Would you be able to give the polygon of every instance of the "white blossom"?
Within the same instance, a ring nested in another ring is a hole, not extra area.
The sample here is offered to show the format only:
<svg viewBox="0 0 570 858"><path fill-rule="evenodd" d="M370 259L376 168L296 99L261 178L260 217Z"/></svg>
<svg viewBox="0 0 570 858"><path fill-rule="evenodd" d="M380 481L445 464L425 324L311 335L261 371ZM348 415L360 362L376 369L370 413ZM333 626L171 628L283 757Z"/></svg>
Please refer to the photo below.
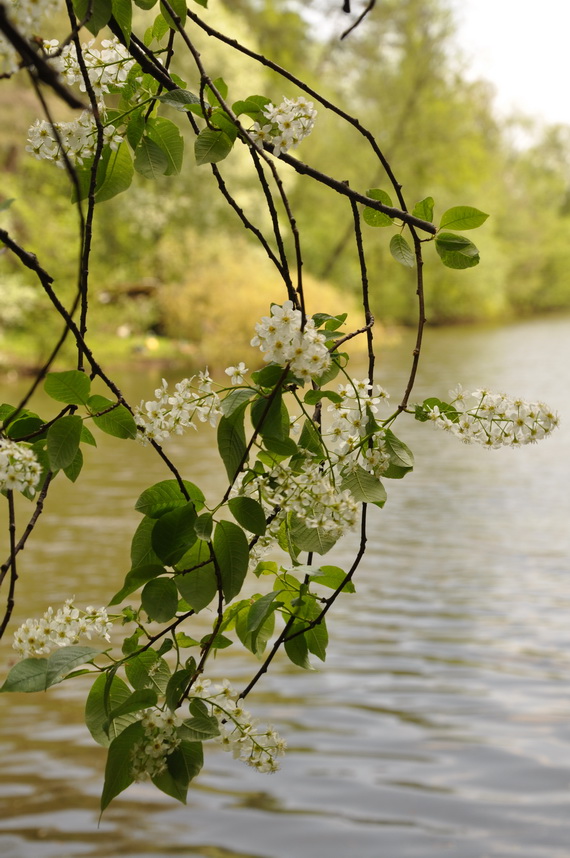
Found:
<svg viewBox="0 0 570 858"><path fill-rule="evenodd" d="M319 376L329 368L331 361L330 355L325 343L325 336L317 330L312 319L307 320L304 329L302 329L302 313L294 308L291 301L287 301L281 306L274 304L271 308L271 316L262 318L255 326L256 335L251 341L251 346L258 346L263 353L264 361L277 363L283 366L289 364L292 371L300 378L309 379Z"/></svg>
<svg viewBox="0 0 570 858"><path fill-rule="evenodd" d="M34 452L29 445L22 442L17 442L4 438L0 438L0 490L13 490L21 492L28 491L32 496L35 492L41 475L41 467Z"/></svg>
<svg viewBox="0 0 570 858"><path fill-rule="evenodd" d="M225 369L225 373L230 376L232 385L242 384L248 371L248 369L243 361L236 366L230 366Z"/></svg>
<svg viewBox="0 0 570 858"><path fill-rule="evenodd" d="M294 100L286 98L277 106L271 103L267 104L262 111L264 117L269 121L265 123L255 122L249 133L256 143L271 145L275 153L287 152L289 148L296 146L312 131L317 113L312 102L308 101L302 96Z"/></svg>
<svg viewBox="0 0 570 858"><path fill-rule="evenodd" d="M75 607L72 599L66 601L63 607L54 612L52 607L48 608L41 619L27 619L14 633L13 647L21 657L32 657L48 653L57 648L77 644L82 637L98 636L109 642L112 625L104 608L96 609L90 605L83 611Z"/></svg>
<svg viewBox="0 0 570 858"><path fill-rule="evenodd" d="M434 425L450 432L458 437L466 443L474 442L489 448L497 448L503 446L515 447L535 442L549 435L559 423L559 416L542 402L531 403L521 399L491 392L483 388L467 393L460 386L450 393L453 397L451 404L455 412L448 412L436 405L430 408L427 415Z"/></svg>
<svg viewBox="0 0 570 858"><path fill-rule="evenodd" d="M199 373L197 383L193 380L197 377L183 379L176 384L173 392L169 391L168 383L163 378L161 387L155 390L155 399L141 402L140 406L133 411L139 429L138 440L145 445L151 439L160 443L173 434L181 435L190 427L196 429L195 418L202 422L208 422L215 427L221 414L220 398L212 389L213 382L207 370Z"/></svg>
<svg viewBox="0 0 570 858"><path fill-rule="evenodd" d="M56 0L5 0L4 4L6 14L10 21L24 38L30 39L34 37L44 21L48 20L59 11L60 3ZM4 35L0 33L0 76L14 74L19 70L20 57L12 45Z"/></svg>
<svg viewBox="0 0 570 858"><path fill-rule="evenodd" d="M262 773L273 773L279 769L278 757L284 754L287 744L271 726L261 725L244 706L228 680L224 680L222 684L211 688L207 700L212 706L212 711L218 722L220 733L216 740L224 750L232 752L233 756Z"/></svg>
<svg viewBox="0 0 570 858"><path fill-rule="evenodd" d="M94 116L90 111L83 111L77 119L69 122L51 123L45 120L36 119L29 130L26 150L39 160L51 160L61 167L65 165L63 154L64 151L72 163L80 165L87 159L94 155L97 142L97 128ZM109 144L111 148L116 150L122 141L122 135L116 133L115 126L109 125L103 128L104 142Z"/></svg>
<svg viewBox="0 0 570 858"><path fill-rule="evenodd" d="M165 770L167 763L167 758L181 742L177 734L177 729L182 723L182 719L174 713L157 707L145 711L142 716L141 721L143 728L143 738L133 746L131 754L132 759L131 772L135 781L140 781L157 776Z"/></svg>

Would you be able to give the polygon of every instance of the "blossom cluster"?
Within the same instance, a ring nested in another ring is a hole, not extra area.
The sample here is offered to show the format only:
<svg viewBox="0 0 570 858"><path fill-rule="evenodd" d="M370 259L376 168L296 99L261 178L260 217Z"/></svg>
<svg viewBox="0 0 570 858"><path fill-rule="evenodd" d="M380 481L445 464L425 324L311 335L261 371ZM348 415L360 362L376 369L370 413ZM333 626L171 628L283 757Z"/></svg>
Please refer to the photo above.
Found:
<svg viewBox="0 0 570 858"><path fill-rule="evenodd" d="M166 769L168 757L180 743L180 739L177 733L177 728L182 724L182 720L174 713L156 708L145 710L142 716L141 721L143 728L143 738L135 744L131 752L132 760L131 772L135 781L142 781L159 775Z"/></svg>
<svg viewBox="0 0 570 858"><path fill-rule="evenodd" d="M56 14L60 5L59 0L10 0L4 3L6 13L10 21L24 38L33 38L44 21ZM12 45L4 35L0 32L0 77L15 74L19 69L19 56Z"/></svg>
<svg viewBox="0 0 570 858"><path fill-rule="evenodd" d="M75 121L52 123L45 120L36 119L29 129L26 150L39 160L48 160L63 168L65 164L64 151L73 164L82 165L84 161L94 155L97 142L97 128L95 119L91 111L83 111ZM109 144L111 149L116 150L122 141L122 136L116 132L115 126L108 125L103 128L104 143Z"/></svg>
<svg viewBox="0 0 570 858"><path fill-rule="evenodd" d="M381 432L370 433L368 428L370 418L377 414L379 403L389 400L389 394L379 385L373 386L368 378L351 380L348 384L339 385L338 390L342 400L330 404L327 409L333 416L333 421L324 434L330 441L332 452L332 459L341 473L346 471L359 464L378 478L388 468L390 460L384 446ZM358 461L362 454L362 462Z"/></svg>
<svg viewBox="0 0 570 858"><path fill-rule="evenodd" d="M196 428L195 417L202 422L208 422L215 427L221 414L219 395L212 390L213 381L207 370L199 373L197 384L193 384L195 377L186 378L176 383L174 392L170 393L167 381L163 379L161 387L155 390L155 400L141 402L140 406L134 410L134 416L139 429L138 440L144 444L151 440L160 443L173 434L181 435L190 427Z"/></svg>
<svg viewBox="0 0 570 858"><path fill-rule="evenodd" d="M34 495L41 474L41 467L34 452L28 444L18 443L9 439L0 438L0 490L14 490L22 492L28 491Z"/></svg>
<svg viewBox="0 0 570 858"><path fill-rule="evenodd" d="M559 423L559 416L542 402L533 403L501 394L492 393L485 389L478 389L472 392L466 392L460 386L455 390L449 392L452 399L451 405L456 413L448 412L435 405L428 410L428 417L437 426L451 432L466 443L474 442L490 448L505 446L514 447L535 442L547 436Z"/></svg>
<svg viewBox="0 0 570 858"><path fill-rule="evenodd" d="M83 44L81 50L91 86L100 107L104 107L104 95L123 85L126 81L129 72L136 62L117 38L102 40L100 49L94 47L95 39ZM72 86L78 84L81 91L86 92L87 87L78 61L75 43L66 44L60 51L58 40L50 40L43 43L44 50L55 67L63 77L67 85Z"/></svg>
<svg viewBox="0 0 570 858"><path fill-rule="evenodd" d="M110 641L109 633L112 627L105 608L96 609L90 605L83 611L74 606L73 599L68 599L63 606L55 612L50 606L41 619L27 619L14 633L13 647L21 657L32 657L48 653L57 648L77 644L82 636L89 638L94 635Z"/></svg>
<svg viewBox="0 0 570 858"><path fill-rule="evenodd" d="M73 164L81 165L94 154L97 142L97 127L94 115L86 109L75 121L52 123L45 120L36 120L29 129L26 150L38 159L52 161L62 168L65 164L64 151ZM117 39L102 40L101 49L94 48L94 39L82 46L82 54L92 88L97 99L101 121L105 122L105 110L104 95L125 83L127 76L135 61ZM58 40L43 41L44 52L69 86L78 83L81 91L86 92L86 84L78 62L76 47L72 42L60 50ZM124 138L110 122L103 127L104 144L109 144L111 149L116 150Z"/></svg>
<svg viewBox="0 0 570 858"><path fill-rule="evenodd" d="M302 96L294 100L286 98L277 106L271 103L267 104L262 112L268 123L255 122L249 133L257 143L270 145L275 153L287 152L289 148L297 145L310 134L314 126L317 113L312 102L308 101Z"/></svg>
<svg viewBox="0 0 570 858"><path fill-rule="evenodd" d="M305 379L310 379L319 376L329 368L331 360L324 335L317 330L312 319L307 320L303 329L302 324L302 313L294 308L292 301L287 301L281 306L274 304L271 308L271 316L262 318L255 326L256 335L251 341L251 346L259 346L265 362L273 362L284 366L288 364L296 376Z"/></svg>
<svg viewBox="0 0 570 858"><path fill-rule="evenodd" d="M237 481L234 492L254 498L263 506L268 522L265 534L258 539L250 551L250 563L253 568L276 541L281 524L290 512L295 514L297 520L309 528L320 528L336 540L347 530L355 526L358 520L359 505L349 490L342 490L336 485L333 472L323 470L320 464L307 460L303 470L298 472L277 464L271 471L259 474L246 482Z"/></svg>
<svg viewBox="0 0 570 858"><path fill-rule="evenodd" d="M287 744L272 727L261 724L243 707L243 703L227 679L220 685L212 686L209 679L200 679L192 688L192 695L199 698L212 705L212 713L217 719L220 732L217 740L224 750L232 752L234 757L263 773L273 773L279 769L278 757L284 754Z"/></svg>

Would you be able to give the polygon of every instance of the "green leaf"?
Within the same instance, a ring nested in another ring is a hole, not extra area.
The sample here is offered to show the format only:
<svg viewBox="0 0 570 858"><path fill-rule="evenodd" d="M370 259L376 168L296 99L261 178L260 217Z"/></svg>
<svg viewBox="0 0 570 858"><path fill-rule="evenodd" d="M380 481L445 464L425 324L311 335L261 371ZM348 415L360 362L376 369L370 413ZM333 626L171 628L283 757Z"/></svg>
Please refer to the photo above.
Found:
<svg viewBox="0 0 570 858"><path fill-rule="evenodd" d="M209 544L200 539L184 556L179 565L189 569L190 571L176 576L175 581L181 596L191 607L196 613L211 603L217 592L217 581L214 564L210 562L200 566L197 565L211 558ZM192 566L199 566L193 570Z"/></svg>
<svg viewBox="0 0 570 858"><path fill-rule="evenodd" d="M131 565L133 569L139 567L151 565L157 565L162 566L161 560L152 548L152 534L156 521L149 518L145 517L138 526L133 537L131 548Z"/></svg>
<svg viewBox="0 0 570 858"><path fill-rule="evenodd" d="M15 198L9 198L0 202L0 212L6 211L12 204L14 201L15 203Z"/></svg>
<svg viewBox="0 0 570 858"><path fill-rule="evenodd" d="M109 747L105 773L104 785L101 800L101 811L104 811L111 801L131 784L134 779L132 772L132 754L136 744L144 739L143 725L140 721L136 721L125 728L111 743Z"/></svg>
<svg viewBox="0 0 570 858"><path fill-rule="evenodd" d="M202 649L207 646L213 649L224 649L233 645L233 641L229 638L221 634L208 634L201 639L199 643Z"/></svg>
<svg viewBox="0 0 570 858"><path fill-rule="evenodd" d="M323 399L325 398L335 403L342 402L342 396L335 392L327 390L311 390L306 391L304 398L304 403L311 405L315 405Z"/></svg>
<svg viewBox="0 0 570 858"><path fill-rule="evenodd" d="M125 664L125 670L128 680L135 689L149 688L153 688L160 694L164 694L166 689L171 675L171 671L166 661L162 658L153 650L146 650L128 660Z"/></svg>
<svg viewBox="0 0 570 858"><path fill-rule="evenodd" d="M186 505L188 500L183 493L177 479L161 481L146 489L140 496L135 505L136 510L149 517L155 519L162 517L166 513ZM183 481L184 486L191 500L197 510L203 508L205 500L203 493L193 482Z"/></svg>
<svg viewBox="0 0 570 858"><path fill-rule="evenodd" d="M112 9L113 15L125 39L126 44L128 45L130 41L132 20L132 7L131 0L112 0Z"/></svg>
<svg viewBox="0 0 570 858"><path fill-rule="evenodd" d="M456 269L464 269L473 267L479 264L480 258L478 249L470 240L452 233L440 233L435 238L435 242L436 250L444 265L449 268Z"/></svg>
<svg viewBox="0 0 570 858"><path fill-rule="evenodd" d="M300 634L290 639L286 639L284 645L285 651L290 660L298 666L309 671L313 669L309 661L308 656L309 649L305 634ZM294 634L305 627L304 623L294 622L289 633Z"/></svg>
<svg viewBox="0 0 570 858"><path fill-rule="evenodd" d="M0 688L0 692L21 692L30 693L45 690L48 662L47 658L26 658L16 664L10 671L4 683Z"/></svg>
<svg viewBox="0 0 570 858"><path fill-rule="evenodd" d="M383 441L386 449L390 456L390 460L391 464L409 471L413 469L414 465L414 457L412 452L409 447L397 437L390 429L386 429L383 435Z"/></svg>
<svg viewBox="0 0 570 858"><path fill-rule="evenodd" d="M90 5L89 0L73 0L73 6L77 16L80 21L84 20L89 9L91 13L90 17L85 26L95 37L101 29L109 22L112 14L112 5L111 0L98 0Z"/></svg>
<svg viewBox="0 0 570 858"><path fill-rule="evenodd" d="M232 483L237 475L244 460L247 448L245 438L244 420L245 404L234 411L230 417L221 417L218 425L217 434L218 449L226 470L228 478Z"/></svg>
<svg viewBox="0 0 570 858"><path fill-rule="evenodd" d="M228 94L228 87L223 78L219 77L212 81L212 84L220 94L221 98L226 99ZM206 89L206 96L210 105L215 108L220 103L212 88L208 86Z"/></svg>
<svg viewBox="0 0 570 858"><path fill-rule="evenodd" d="M144 586L141 595L141 605L143 609L148 615L150 619L160 623L166 623L174 617L177 611L178 603L178 590L172 578L159 577L151 580Z"/></svg>
<svg viewBox="0 0 570 858"><path fill-rule="evenodd" d="M68 673L78 666L92 661L102 650L87 646L72 645L58 649L48 657L46 677L46 689L62 681Z"/></svg>
<svg viewBox="0 0 570 858"><path fill-rule="evenodd" d="M95 425L104 432L109 435L123 439L134 439L137 434L137 427L133 417L126 407L97 394L88 398L88 408ZM107 412L97 416L98 412Z"/></svg>
<svg viewBox="0 0 570 858"><path fill-rule="evenodd" d="M356 501L360 502L383 503L387 500L387 494L385 489L380 480L358 465L355 469L350 471L342 480L341 489L350 491Z"/></svg>
<svg viewBox="0 0 570 858"><path fill-rule="evenodd" d="M290 438L276 438L266 435L263 438L263 442L266 448L270 453L274 453L283 458L287 458L294 455L298 452L298 448L295 442Z"/></svg>
<svg viewBox="0 0 570 858"><path fill-rule="evenodd" d="M79 476L81 472L83 465L84 461L83 456L81 449L78 449L74 459L70 465L63 469L66 476L71 482L75 482Z"/></svg>
<svg viewBox="0 0 570 858"><path fill-rule="evenodd" d="M44 390L50 397L60 402L79 405L86 404L89 397L91 383L89 377L83 372L75 370L61 372L53 372L47 375L44 384Z"/></svg>
<svg viewBox="0 0 570 858"><path fill-rule="evenodd" d="M275 601L282 591L281 590L269 593L261 597L255 601L247 613L247 631L252 632L256 631L276 609L281 603Z"/></svg>
<svg viewBox="0 0 570 858"><path fill-rule="evenodd" d="M47 451L51 470L55 471L66 468L71 465L75 458L79 447L83 422L79 416L73 415L67 415L57 420L49 429L47 433Z"/></svg>
<svg viewBox="0 0 570 858"><path fill-rule="evenodd" d="M223 130L217 130L206 129L200 132L196 139L194 148L196 163L198 166L209 163L216 163L226 158L232 150L233 142Z"/></svg>
<svg viewBox="0 0 570 858"><path fill-rule="evenodd" d="M289 528L290 537L294 545L301 551L315 552L321 555L326 554L336 543L339 537L331 535L331 532L321 528L310 528L305 525L302 519L294 513L291 517Z"/></svg>
<svg viewBox="0 0 570 858"><path fill-rule="evenodd" d="M432 197L428 197L416 203L412 211L412 215L428 222L433 222L434 199Z"/></svg>
<svg viewBox="0 0 570 858"><path fill-rule="evenodd" d="M159 13L156 17L150 30L151 37L148 45L154 38L159 43L170 30L169 24L165 19L162 14ZM145 33L145 43L147 43L147 36L149 32Z"/></svg>
<svg viewBox="0 0 570 858"><path fill-rule="evenodd" d="M237 614L235 625L237 634L242 644L246 648L259 658L261 658L265 650L267 642L274 632L275 624L275 619L274 610L282 603L275 603L273 607L268 610L260 623L256 625L254 629L249 628L249 621L250 609L246 601L246 608Z"/></svg>
<svg viewBox="0 0 570 858"><path fill-rule="evenodd" d="M290 427L289 416L282 399L281 391L279 391L270 399L260 397L253 402L251 406L251 418L254 427L263 438L269 437L274 439L283 440L288 438Z"/></svg>
<svg viewBox="0 0 570 858"><path fill-rule="evenodd" d="M101 176L99 169L97 175L97 181L95 195L95 202L100 203L106 201L127 190L131 185L134 172L133 164L127 143L123 141L116 150L112 150L107 145L104 150L101 165Z"/></svg>
<svg viewBox="0 0 570 858"><path fill-rule="evenodd" d="M140 8L145 10L149 10L155 6L158 0L135 0L135 4Z"/></svg>
<svg viewBox="0 0 570 858"><path fill-rule="evenodd" d="M429 413L433 408L437 406L441 412L445 414L452 422L457 422L459 418L459 413L453 405L443 401L436 397L431 397L424 400L422 404L417 404L415 407L415 419L421 422L426 422L429 418Z"/></svg>
<svg viewBox="0 0 570 858"><path fill-rule="evenodd" d="M134 169L146 178L155 179L166 174L169 164L167 155L157 143L145 134L141 139L136 149L134 163Z"/></svg>
<svg viewBox="0 0 570 858"><path fill-rule="evenodd" d="M178 110L186 112L188 104L200 104L200 98L188 90L174 89L159 96L158 100L167 105L173 107Z"/></svg>
<svg viewBox="0 0 570 858"><path fill-rule="evenodd" d="M489 215L475 208L466 206L457 206L449 209L443 213L440 223L440 229L463 230L473 229L479 227L488 219Z"/></svg>
<svg viewBox="0 0 570 858"><path fill-rule="evenodd" d="M249 99L244 100L238 100L232 104L232 110L236 116L239 116L245 114L255 120L259 119L263 109L260 105Z"/></svg>
<svg viewBox="0 0 570 858"><path fill-rule="evenodd" d="M174 672L168 682L165 694L165 702L169 709L173 712L179 707L181 698L185 691L194 672L192 669L185 667Z"/></svg>
<svg viewBox="0 0 570 858"><path fill-rule="evenodd" d="M187 790L189 782L200 773L203 763L203 751L201 742L191 742L183 739L177 747L167 758L167 770L151 780L157 788L181 802L186 803ZM180 736L182 728L178 728Z"/></svg>
<svg viewBox="0 0 570 858"><path fill-rule="evenodd" d="M324 457L324 450L320 433L315 424L311 420L305 419L298 443L300 447L302 447L310 452L314 455L320 458Z"/></svg>
<svg viewBox="0 0 570 858"><path fill-rule="evenodd" d="M241 528L231 522L222 520L218 523L214 532L213 547L221 576L223 593L226 601L231 601L241 590L247 571L249 559L249 550L247 537Z"/></svg>
<svg viewBox="0 0 570 858"><path fill-rule="evenodd" d="M109 729L112 723L117 719L130 714L155 706L158 700L156 691L149 689L140 689L130 693L128 697L113 708L109 713L105 727Z"/></svg>
<svg viewBox="0 0 570 858"><path fill-rule="evenodd" d="M210 541L213 530L213 516L209 513L204 513L197 518L194 524L194 529L199 539L208 542Z"/></svg>
<svg viewBox="0 0 570 858"><path fill-rule="evenodd" d="M234 412L238 410L241 406L246 404L254 395L254 391L246 388L236 388L229 391L221 402L221 408L222 414L226 417L231 417Z"/></svg>
<svg viewBox="0 0 570 858"><path fill-rule="evenodd" d="M108 720L108 713L126 701L132 694L131 688L119 677L115 673L111 676L102 672L95 681L86 700L85 711L85 723L95 741L104 747L108 747L112 740L129 724L138 719L130 714L126 714L116 719L110 724L107 732L103 726Z"/></svg>
<svg viewBox="0 0 570 858"><path fill-rule="evenodd" d="M252 373L252 379L254 383L264 388L273 388L279 383L286 384L291 378L290 372L286 377L284 374L284 369L281 365L271 364L257 371Z"/></svg>
<svg viewBox="0 0 570 858"><path fill-rule="evenodd" d="M30 692L43 691L64 679L66 675L79 665L90 662L102 651L91 647L79 646L66 646L57 650L47 658L27 658L17 663L10 671L0 690L2 692Z"/></svg>
<svg viewBox="0 0 570 858"><path fill-rule="evenodd" d="M147 133L151 141L159 146L166 159L166 168L163 172L167 176L175 175L179 174L182 166L184 150L184 141L177 126L170 120L163 117L155 117L148 120L147 125Z"/></svg>
<svg viewBox="0 0 570 858"><path fill-rule="evenodd" d="M154 578L166 573L164 566L159 564L151 564L133 568L127 574L123 586L113 597L109 603L110 607L118 604L123 601L126 597Z"/></svg>
<svg viewBox="0 0 570 858"><path fill-rule="evenodd" d="M326 649L328 645L328 633L324 617L321 622L307 630L304 636L307 642L308 650L322 661L326 661Z"/></svg>
<svg viewBox="0 0 570 858"><path fill-rule="evenodd" d="M153 549L164 564L171 566L179 561L190 547L196 542L197 538L194 528L196 517L194 503L190 502L183 506L166 513L158 519L152 533L151 542Z"/></svg>
<svg viewBox="0 0 570 858"><path fill-rule="evenodd" d="M182 648L186 648L194 646L199 646L199 641L189 636L184 632L177 632L175 636L176 642L177 645Z"/></svg>
<svg viewBox="0 0 570 858"><path fill-rule="evenodd" d="M81 442L86 443L92 446L97 447L97 443L92 433L84 423L82 428L81 437Z"/></svg>
<svg viewBox="0 0 570 858"><path fill-rule="evenodd" d="M180 26L184 27L187 15L187 7L186 0L169 0L169 5L180 20ZM161 12L171 29L177 30L178 29L177 25L167 11L163 3L161 1L160 6Z"/></svg>
<svg viewBox="0 0 570 858"><path fill-rule="evenodd" d="M253 498L239 496L228 500L228 506L232 514L238 523L244 528L252 533L261 536L265 535L266 527L266 520L264 511L261 505Z"/></svg>
<svg viewBox="0 0 570 858"><path fill-rule="evenodd" d="M332 332L336 331L345 324L348 314L349 313L342 313L334 316L330 316L326 319L324 327L325 332L331 331ZM317 317L321 317L329 314L315 314L313 318Z"/></svg>
<svg viewBox="0 0 570 858"><path fill-rule="evenodd" d="M405 238L400 233L393 235L389 246L391 254L396 261L407 267L411 268L415 267L415 257L413 252Z"/></svg>
<svg viewBox="0 0 570 858"><path fill-rule="evenodd" d="M32 434L38 432L45 425L43 420L37 416L33 416L24 410L19 417L9 424L5 432L6 436L14 440L21 440ZM47 430L32 439L36 442L47 435ZM0 424L4 418L0 417Z"/></svg>
<svg viewBox="0 0 570 858"><path fill-rule="evenodd" d="M235 123L223 109L215 109L210 116L210 123L214 126L224 131L232 142L236 141L238 130Z"/></svg>
<svg viewBox="0 0 570 858"><path fill-rule="evenodd" d="M380 211L366 206L363 211L363 219L368 226L377 227L383 227L392 225L395 219ZM387 206L392 207L392 201L389 195L384 191L380 189L370 189L366 191L366 196L382 203Z"/></svg>
<svg viewBox="0 0 570 858"><path fill-rule="evenodd" d="M211 738L214 738L220 734L218 723L216 718L200 711L194 710L194 717L185 720L180 729L180 734L184 739L192 741L204 741ZM192 697L191 699L191 711L194 707Z"/></svg>
<svg viewBox="0 0 570 858"><path fill-rule="evenodd" d="M342 568L334 566L321 566L318 570L310 575L310 580L317 584L325 586L335 590L341 585L346 578L346 573ZM342 592L349 593L354 593L355 589L354 584L349 579L342 588Z"/></svg>

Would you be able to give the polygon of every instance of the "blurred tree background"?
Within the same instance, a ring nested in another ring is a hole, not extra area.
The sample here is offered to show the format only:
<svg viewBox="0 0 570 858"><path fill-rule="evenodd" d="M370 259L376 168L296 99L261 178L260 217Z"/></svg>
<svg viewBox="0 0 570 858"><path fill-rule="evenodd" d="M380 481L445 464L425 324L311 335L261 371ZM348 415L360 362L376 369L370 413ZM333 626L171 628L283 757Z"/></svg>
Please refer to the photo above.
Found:
<svg viewBox="0 0 570 858"><path fill-rule="evenodd" d="M426 251L427 313L430 324L506 319L519 315L567 309L570 305L570 127L535 128L529 119L498 120L493 109L493 87L486 81L469 82L455 40L455 24L448 0L383 0L348 38L338 39L345 21L331 19L332 0L211 0L209 9L198 10L211 25L294 72L369 128L395 169L409 205L429 195L436 199L436 217L451 205L469 204L492 214L477 239L483 263L458 277ZM91 286L95 323L110 354L125 355L169 344L181 359L197 365L203 362L203 343L222 366L242 355L254 317L268 310L269 301L284 298L274 271L218 192L208 167L193 167L191 157L182 175L155 184L137 174L130 192L103 204L97 214ZM73 249L78 227L63 171L25 152L26 131L37 115L36 102L23 77L4 83L0 91L2 180L0 200L16 199L2 215L3 223L55 275L60 296L69 302L74 294L77 262ZM311 311L340 312L350 291L358 292L359 276L354 253L347 253L351 221L349 203L283 166L282 172L302 236ZM0 259L0 361L9 362L20 349L33 363L48 352L55 332L45 330L43 299L7 257ZM321 108L311 140L300 147L299 158L364 192L371 186L391 190L379 166L358 135ZM387 325L413 324L416 311L413 277L390 257L386 232L364 228L369 259L374 313ZM229 91L230 103L255 91L277 100L301 94L291 84L206 35L189 20L186 30L201 50L211 76L239 82L239 91ZM235 198L254 222L263 224L268 214L247 181L250 167L247 152L238 148L222 166L223 175ZM176 72L195 90L196 77L190 56ZM180 120L188 149L194 145L191 129ZM59 103L52 105L58 119L68 118ZM122 217L123 206L129 206L129 221ZM63 15L58 32L66 32Z"/></svg>

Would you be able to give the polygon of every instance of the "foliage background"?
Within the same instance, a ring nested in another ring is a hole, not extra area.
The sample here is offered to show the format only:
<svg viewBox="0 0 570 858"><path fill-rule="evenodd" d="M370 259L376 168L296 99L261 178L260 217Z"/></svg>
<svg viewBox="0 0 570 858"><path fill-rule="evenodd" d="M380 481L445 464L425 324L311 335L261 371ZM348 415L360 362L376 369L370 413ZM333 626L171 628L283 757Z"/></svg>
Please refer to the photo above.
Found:
<svg viewBox="0 0 570 858"><path fill-rule="evenodd" d="M536 130L523 118L499 122L494 113L492 87L484 81L469 82L455 43L455 24L449 0L389 0L377 5L365 24L343 40L327 29L323 0L219 0L211 22L300 75L370 127L401 178L407 198L414 201L433 193L441 210L462 202L493 213L477 241L487 264L465 272L461 278L442 268L434 253L426 253L427 314L430 324L502 319L570 307L570 248L568 244L570 128L561 125ZM93 276L94 326L101 330L107 349L120 358L153 353L198 365L203 359L203 337L208 337L210 360L222 364L242 354L251 318L266 309L274 290L273 275L235 217L211 191L209 174L192 166L174 181L150 182L137 174L130 196L130 220L121 216L122 198L108 202L96 228ZM38 113L23 77L2 86L1 167L0 201L13 197L17 200L3 216L6 227L19 241L33 245L54 271L64 299L74 290L75 261L67 251L76 231L75 214L61 193L66 177L52 165L35 161L23 148L27 129ZM312 278L308 296L331 313L339 311L338 294L357 293L359 280L355 261L343 252L351 226L344 201L331 199L319 184L301 183L291 174L287 188L305 238L305 270ZM15 353L33 362L43 358L44 299L28 290L15 297L19 288L32 285L4 259L0 273L0 363L13 361ZM393 261L382 231L368 237L373 309L389 324L413 324L415 296L405 270ZM311 140L310 165L358 187L368 175L368 187L378 186L377 166L351 160L355 131L337 128L323 111ZM218 44L207 44L213 72L219 55L219 71L241 83L233 98L258 90L279 101L283 95L296 96L275 75ZM244 153L235 152L226 170L233 195L259 220L265 217L262 201L246 183ZM192 88L194 72L183 65L176 70ZM182 121L180 128L191 146L191 133ZM523 125L528 146L517 144ZM67 118L59 103L53 106L59 118ZM207 327L197 324L197 317L210 319ZM222 345L235 342L235 353Z"/></svg>

